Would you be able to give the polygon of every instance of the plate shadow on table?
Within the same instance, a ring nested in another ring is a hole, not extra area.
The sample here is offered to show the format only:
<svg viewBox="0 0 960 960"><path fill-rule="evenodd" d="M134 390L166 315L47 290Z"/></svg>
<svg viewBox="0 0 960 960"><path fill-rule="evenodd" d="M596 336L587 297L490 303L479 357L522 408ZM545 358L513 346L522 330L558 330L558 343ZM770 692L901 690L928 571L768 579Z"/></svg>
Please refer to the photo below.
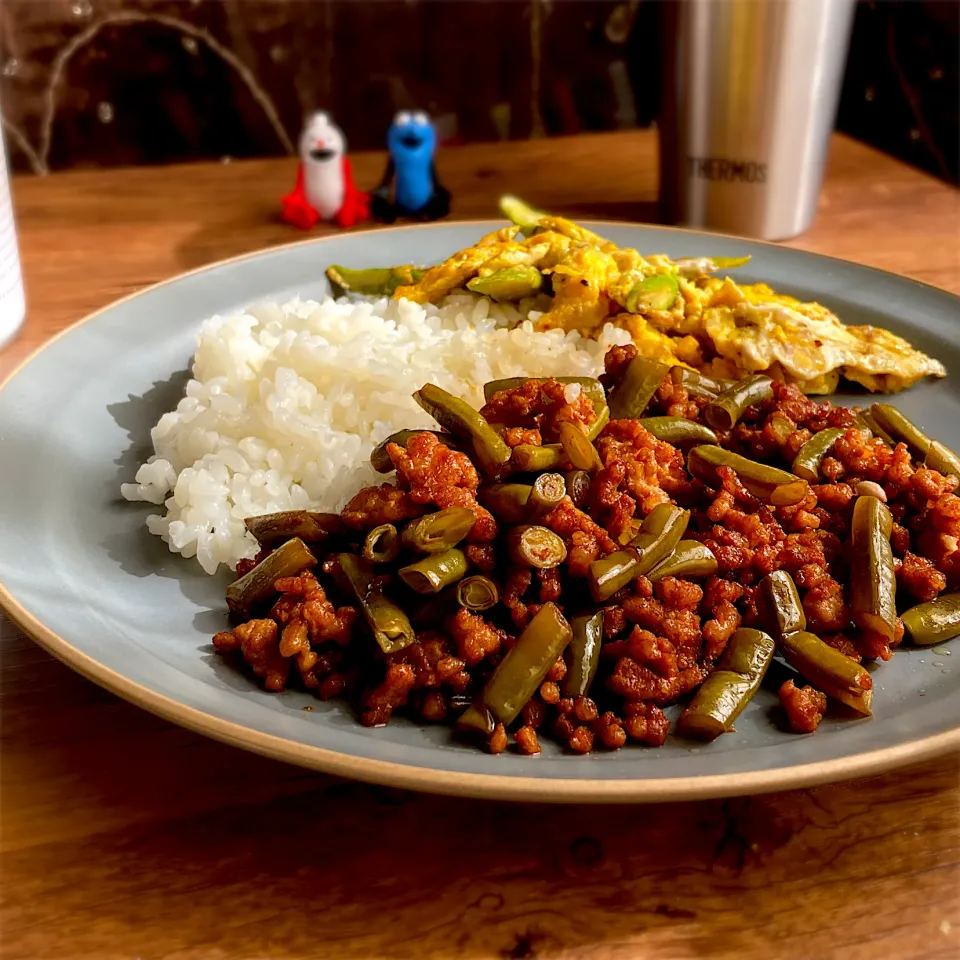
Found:
<svg viewBox="0 0 960 960"><path fill-rule="evenodd" d="M72 842L45 843L9 853L4 860L11 923L4 929L7 946L15 951L21 923L29 927L31 888L17 884L18 876L57 876L57 916L46 921L79 960L102 955L97 930L131 930L153 953L290 958L437 960L444 958L546 958L595 946L598 956L628 957L641 939L657 957L834 956L833 945L882 881L864 872L861 850L883 842L885 858L912 856L917 876L938 868L936 850L910 850L920 799L910 788L920 780L956 813L957 761L926 765L911 772L812 790L725 801L606 807L508 804L421 795L309 774L164 726L130 758L122 738L104 739L78 757L35 750L33 775L57 783L65 771L36 766L44 760L67 765L79 797L96 798L98 821L115 824L111 831ZM799 946L788 905L798 899L824 924ZM139 710L117 703L116 729L141 726ZM877 942L897 918L867 908ZM857 895L837 898L835 883L846 879ZM57 742L52 728L33 736ZM834 883L822 883L825 868Z"/></svg>

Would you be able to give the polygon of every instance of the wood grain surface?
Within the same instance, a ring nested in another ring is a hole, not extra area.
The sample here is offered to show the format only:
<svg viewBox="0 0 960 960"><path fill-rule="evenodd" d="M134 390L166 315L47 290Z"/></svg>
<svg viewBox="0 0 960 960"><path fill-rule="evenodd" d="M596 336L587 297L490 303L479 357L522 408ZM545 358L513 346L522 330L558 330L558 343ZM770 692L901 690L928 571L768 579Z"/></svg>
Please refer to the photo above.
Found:
<svg viewBox="0 0 960 960"><path fill-rule="evenodd" d="M869 780L739 800L646 806L556 808L437 798L334 780L216 744L138 710L71 673L0 618L0 957L4 960L279 960L389 958L549 958L557 960L772 960L922 960L960 957L960 756ZM215 259L300 238L276 221L276 200L293 182L290 161L66 174L14 182L29 309L23 336L0 355L0 377L64 326L117 297ZM818 221L792 245L891 269L960 292L960 200L954 190L850 140L835 138ZM655 194L655 140L643 132L451 150L440 156L441 174L454 193L456 217L493 216L497 195L508 189L551 209L581 215L651 219ZM375 181L384 160L377 154L354 157L360 185Z"/></svg>

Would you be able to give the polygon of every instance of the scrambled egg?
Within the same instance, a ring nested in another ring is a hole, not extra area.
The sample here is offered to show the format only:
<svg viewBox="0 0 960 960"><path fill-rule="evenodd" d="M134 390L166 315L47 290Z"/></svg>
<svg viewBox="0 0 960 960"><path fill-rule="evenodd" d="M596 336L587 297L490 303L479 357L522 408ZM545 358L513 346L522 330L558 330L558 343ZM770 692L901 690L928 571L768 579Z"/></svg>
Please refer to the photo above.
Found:
<svg viewBox="0 0 960 960"><path fill-rule="evenodd" d="M415 283L398 287L392 295L432 304L470 283L496 299L518 299L524 289L552 291L536 324L540 330L561 329L595 337L608 321L628 330L642 355L667 363L690 366L724 378L762 372L779 380L796 383L807 393L833 393L841 377L882 393L900 390L927 376L945 377L945 367L887 330L870 326L846 326L826 307L779 294L762 283L739 285L728 277L715 277L716 272L741 265L749 260L701 257L681 260L624 249L567 220L539 213L510 197L502 204L516 224L484 237L478 244L423 272Z"/></svg>

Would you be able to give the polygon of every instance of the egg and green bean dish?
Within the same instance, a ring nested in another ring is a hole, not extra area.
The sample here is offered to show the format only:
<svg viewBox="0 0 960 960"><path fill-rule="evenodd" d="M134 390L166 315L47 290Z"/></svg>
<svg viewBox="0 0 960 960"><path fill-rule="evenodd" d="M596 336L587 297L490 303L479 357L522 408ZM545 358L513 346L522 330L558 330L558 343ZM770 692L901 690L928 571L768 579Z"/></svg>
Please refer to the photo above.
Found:
<svg viewBox="0 0 960 960"><path fill-rule="evenodd" d="M449 295L465 290L514 307L540 331L559 330L596 338L609 323L629 333L641 356L724 379L759 374L800 387L807 394L834 393L842 377L873 392L897 392L928 376L945 377L945 366L887 330L869 325L847 326L828 308L776 292L764 283L738 283L723 273L746 265L750 258L689 257L677 260L621 247L569 220L536 211L514 197L504 197L500 208L512 222L437 265L425 269L412 265L359 270L333 265L326 270L334 292L386 296L422 304L441 305Z"/></svg>
<svg viewBox="0 0 960 960"><path fill-rule="evenodd" d="M916 368L863 366L852 351L822 370L805 365L780 342L780 353L721 352L722 331L757 308L756 293L656 257L629 261L555 218L538 217L527 240L497 239L499 254L477 248L457 266L381 274L378 284L400 282L393 293L430 299L463 285L486 293L535 296L549 265L554 299L539 322L584 328L609 316L613 302L632 309L635 340L606 351L603 375L501 379L484 384L481 409L428 382L413 395L436 428L396 431L373 449L369 462L384 482L361 489L336 514L294 510L251 517L246 525L261 552L241 562L226 597L235 627L214 636L214 646L274 692L294 687L350 701L362 725L383 726L396 714L420 723L451 725L451 736L490 750L537 754L548 737L576 755L638 743L660 747L669 736L708 742L730 731L761 686L778 692L782 729L811 734L824 716L868 718L876 706L871 666L890 659L901 644L934 645L960 635L960 458L888 404L849 409L807 396L839 373L884 390L939 367L901 342L849 328L860 344L918 359ZM708 362L702 351L704 329L717 350ZM813 323L808 304L783 308Z"/></svg>

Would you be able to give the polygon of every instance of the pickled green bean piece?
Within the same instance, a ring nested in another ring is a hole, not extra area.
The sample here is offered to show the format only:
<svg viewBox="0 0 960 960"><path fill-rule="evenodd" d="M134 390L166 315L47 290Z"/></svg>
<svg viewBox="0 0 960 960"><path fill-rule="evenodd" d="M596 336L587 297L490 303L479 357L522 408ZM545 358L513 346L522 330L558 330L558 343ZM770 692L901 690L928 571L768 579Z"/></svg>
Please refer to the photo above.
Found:
<svg viewBox="0 0 960 960"><path fill-rule="evenodd" d="M566 458L574 468L584 470L590 474L594 474L603 468L603 463L594 445L576 424L566 421L560 424L560 441Z"/></svg>
<svg viewBox="0 0 960 960"><path fill-rule="evenodd" d="M548 379L553 379L562 384L579 384L597 409L607 403L606 392L598 379L587 377L566 376L549 378L539 377L510 377L486 382L483 387L485 401L489 402L496 393L506 390L515 389L522 386L531 379L541 384Z"/></svg>
<svg viewBox="0 0 960 960"><path fill-rule="evenodd" d="M638 577L647 573L672 554L686 529L690 516L690 512L669 504L658 504L643 521L638 534L629 546L592 562L588 570L588 580L592 596L596 602L604 601Z"/></svg>
<svg viewBox="0 0 960 960"><path fill-rule="evenodd" d="M710 741L731 730L734 722L755 694L773 658L775 647L773 639L762 631L744 628L736 631L730 639L715 669L706 679L679 718L677 730L683 736Z"/></svg>
<svg viewBox="0 0 960 960"><path fill-rule="evenodd" d="M696 540L681 540L672 554L645 575L652 583L669 576L687 579L692 578L713 576L717 571L718 563L714 554L708 547Z"/></svg>
<svg viewBox="0 0 960 960"><path fill-rule="evenodd" d="M588 439L592 441L596 439L609 422L610 418L610 412L608 404L604 403L602 407L595 407L596 419L591 423L587 425L586 435Z"/></svg>
<svg viewBox="0 0 960 960"><path fill-rule="evenodd" d="M464 551L454 548L441 553L429 554L415 562L400 568L398 574L405 584L420 594L435 594L463 578L468 570L468 563Z"/></svg>
<svg viewBox="0 0 960 960"><path fill-rule="evenodd" d="M915 645L928 646L949 640L960 635L960 593L943 594L931 601L917 605L903 613L901 618L904 624L905 631Z"/></svg>
<svg viewBox="0 0 960 960"><path fill-rule="evenodd" d="M474 512L467 507L448 507L433 513L427 514L408 523L401 533L401 541L404 546L419 552L428 554L441 553L456 546L471 530L476 520Z"/></svg>
<svg viewBox="0 0 960 960"><path fill-rule="evenodd" d="M630 363L609 397L610 415L612 419L637 418L641 417L661 382L668 373L670 368L664 364L638 355Z"/></svg>
<svg viewBox="0 0 960 960"><path fill-rule="evenodd" d="M491 608L496 605L499 599L499 593L496 584L489 577L481 575L473 575L460 581L456 588L456 595L459 605L473 612L480 612Z"/></svg>
<svg viewBox="0 0 960 960"><path fill-rule="evenodd" d="M951 475L960 478L960 458L949 448L935 439L931 443L924 460L924 466L945 475Z"/></svg>
<svg viewBox="0 0 960 960"><path fill-rule="evenodd" d="M567 493L570 497L575 507L580 508L586 501L589 496L592 481L589 474L585 470L568 470L563 474L565 481Z"/></svg>
<svg viewBox="0 0 960 960"><path fill-rule="evenodd" d="M679 290L679 286L677 278L671 274L654 274L639 281L633 286L628 295L625 306L629 313L637 313L639 309L646 307L653 310L667 310L671 308L676 300Z"/></svg>
<svg viewBox="0 0 960 960"><path fill-rule="evenodd" d="M717 444L717 436L710 428L702 424L681 417L667 416L660 416L639 419L640 424L658 439L682 449L686 449L699 444Z"/></svg>
<svg viewBox="0 0 960 960"><path fill-rule="evenodd" d="M603 612L599 611L595 613L572 618L571 625L573 635L565 653L567 671L560 685L562 697L587 696L599 666L600 653L603 637Z"/></svg>
<svg viewBox="0 0 960 960"><path fill-rule="evenodd" d="M863 632L880 637L887 643L893 643L896 630L896 576L890 540L893 519L887 506L874 496L859 496L855 502L851 527L849 602L853 621Z"/></svg>
<svg viewBox="0 0 960 960"><path fill-rule="evenodd" d="M843 434L844 430L840 428L828 428L818 432L800 448L791 468L793 473L809 482L817 482L820 478L820 466L822 462L832 449L835 443Z"/></svg>
<svg viewBox="0 0 960 960"><path fill-rule="evenodd" d="M305 543L317 543L337 536L343 533L345 527L337 514L293 510L245 518L244 523L246 528L262 546L272 546L297 537Z"/></svg>
<svg viewBox="0 0 960 960"><path fill-rule="evenodd" d="M339 565L345 579L353 592L376 641L383 653L388 654L404 649L416 640L416 635L406 613L384 594L380 581L373 565L361 558L351 554L343 553L338 556Z"/></svg>
<svg viewBox="0 0 960 960"><path fill-rule="evenodd" d="M891 405L882 403L873 403L870 410L873 420L896 442L903 442L908 446L913 454L919 458L925 457L930 446L931 440L900 411Z"/></svg>
<svg viewBox="0 0 960 960"><path fill-rule="evenodd" d="M399 536L395 526L391 524L382 524L368 532L365 539L362 554L365 560L376 563L386 563L391 562L397 558L400 548Z"/></svg>
<svg viewBox="0 0 960 960"><path fill-rule="evenodd" d="M732 468L745 488L754 496L766 503L776 506L784 506L798 503L806 497L809 489L807 481L783 470L753 461L718 446L700 445L691 449L688 455L687 468L692 475L714 489L720 489L722 483L717 473L718 467L725 466Z"/></svg>
<svg viewBox="0 0 960 960"><path fill-rule="evenodd" d="M497 270L487 275L473 277L467 284L468 289L480 295L489 297L496 301L517 301L535 294L541 289L543 282L543 274L533 266L523 265L516 265Z"/></svg>
<svg viewBox="0 0 960 960"><path fill-rule="evenodd" d="M704 408L704 417L709 425L716 430L730 430L740 419L748 407L755 405L773 396L773 381L768 377L761 375L754 375L743 379L722 392Z"/></svg>
<svg viewBox="0 0 960 960"><path fill-rule="evenodd" d="M495 723L510 724L537 690L551 667L562 654L572 637L571 627L555 604L549 602L543 605L496 668L474 703L458 721L459 726L488 733L493 730Z"/></svg>
<svg viewBox="0 0 960 960"><path fill-rule="evenodd" d="M521 444L513 448L510 460L510 466L514 471L528 473L538 473L546 471L556 471L568 464L561 444L550 444L539 446L528 444Z"/></svg>
<svg viewBox="0 0 960 960"><path fill-rule="evenodd" d="M393 464L387 452L387 444L394 443L405 449L408 442L412 437L425 433L430 433L437 438L439 442L452 449L462 450L463 444L450 434L438 431L422 430L402 430L394 433L378 444L371 453L370 462L374 469L381 473L388 473L394 470Z"/></svg>
<svg viewBox="0 0 960 960"><path fill-rule="evenodd" d="M500 198L499 207L504 216L519 227L527 237L534 231L540 221L546 214L532 207L524 201L512 195L505 195Z"/></svg>
<svg viewBox="0 0 960 960"><path fill-rule="evenodd" d="M306 570L316 566L317 560L301 539L294 538L288 540L244 575L229 585L226 590L226 602L231 614L248 615L255 607L275 594L274 584L277 579L296 576Z"/></svg>
<svg viewBox="0 0 960 960"><path fill-rule="evenodd" d="M880 425L869 410L863 409L857 413L857 418L861 425L871 433L882 440L891 447L895 445L895 441Z"/></svg>
<svg viewBox="0 0 960 960"><path fill-rule="evenodd" d="M563 539L551 530L545 527L536 525L525 525L512 528L507 535L507 547L511 560L516 566L540 569L549 569L557 566L566 559L567 551Z"/></svg>
<svg viewBox="0 0 960 960"><path fill-rule="evenodd" d="M781 638L779 645L787 661L816 688L860 713L869 716L872 709L873 687L872 678L864 667L807 631L798 631Z"/></svg>
<svg viewBox="0 0 960 960"><path fill-rule="evenodd" d="M806 629L806 617L794 582L789 573L783 570L777 570L765 576L761 582L761 592L762 614L774 637L779 639L789 634Z"/></svg>
<svg viewBox="0 0 960 960"><path fill-rule="evenodd" d="M413 395L416 402L450 433L471 441L475 455L484 473L494 477L501 472L511 456L511 451L503 439L494 432L485 418L468 404L434 384L426 384Z"/></svg>
<svg viewBox="0 0 960 960"><path fill-rule="evenodd" d="M350 292L367 296L390 296L398 286L416 283L424 271L412 265L406 265L384 268L352 269L337 265L327 267L326 274L331 284L333 297L338 297Z"/></svg>
<svg viewBox="0 0 960 960"><path fill-rule="evenodd" d="M702 397L713 399L735 384L736 381L726 380L711 377L693 369L677 365L671 368L670 375L674 383L683 386L691 396Z"/></svg>
<svg viewBox="0 0 960 960"><path fill-rule="evenodd" d="M477 494L479 503L489 511L499 521L511 525L523 522L527 517L529 501L533 491L533 485L518 483L481 484Z"/></svg>
<svg viewBox="0 0 960 960"><path fill-rule="evenodd" d="M558 473L544 473L539 476L533 485L526 506L526 519L530 522L535 522L539 520L555 508L563 499L567 492L566 485L563 475Z"/></svg>

